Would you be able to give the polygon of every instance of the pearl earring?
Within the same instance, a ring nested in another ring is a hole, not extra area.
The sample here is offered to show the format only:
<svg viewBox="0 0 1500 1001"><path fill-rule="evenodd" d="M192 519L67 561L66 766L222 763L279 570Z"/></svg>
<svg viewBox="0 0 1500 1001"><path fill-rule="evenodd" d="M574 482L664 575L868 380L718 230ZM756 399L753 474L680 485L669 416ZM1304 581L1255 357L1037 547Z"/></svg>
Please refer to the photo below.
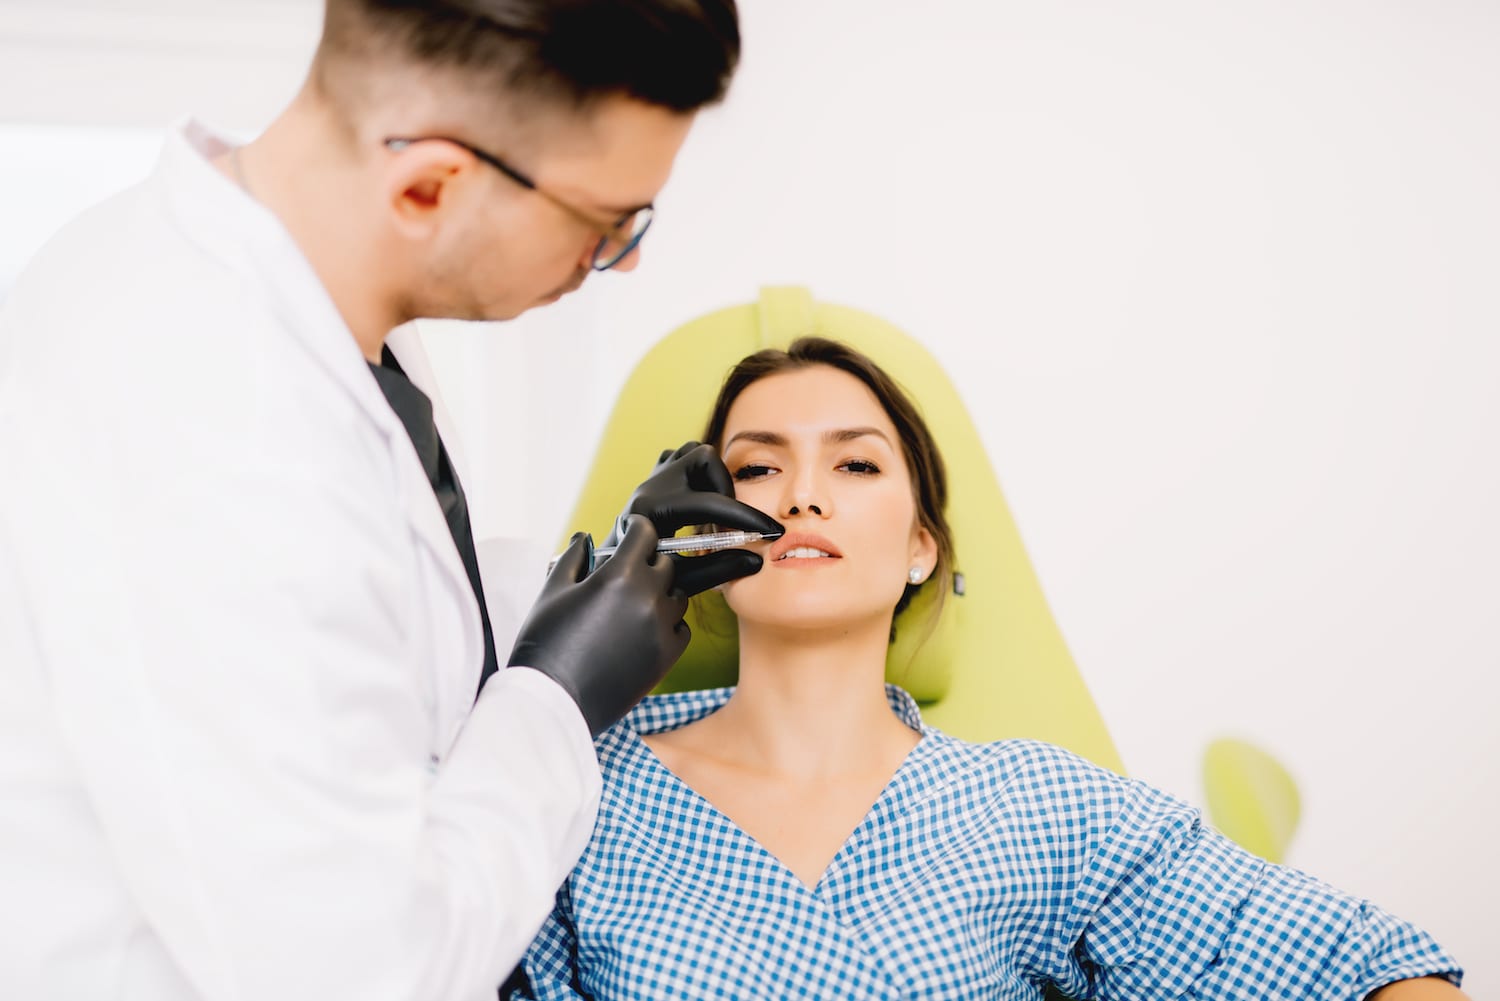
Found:
<svg viewBox="0 0 1500 1001"><path fill-rule="evenodd" d="M908 580L912 585L916 585L922 582L924 574L923 570L919 566L914 566L909 569Z"/></svg>

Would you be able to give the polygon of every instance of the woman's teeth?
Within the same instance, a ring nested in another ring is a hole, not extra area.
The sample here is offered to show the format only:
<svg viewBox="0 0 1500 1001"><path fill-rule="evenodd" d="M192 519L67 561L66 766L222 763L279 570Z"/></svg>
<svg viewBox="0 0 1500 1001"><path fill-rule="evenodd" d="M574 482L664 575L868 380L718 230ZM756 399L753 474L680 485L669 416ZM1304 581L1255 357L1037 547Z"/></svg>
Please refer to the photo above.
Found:
<svg viewBox="0 0 1500 1001"><path fill-rule="evenodd" d="M819 549L811 547L797 547L787 551L779 557L778 560L792 558L808 558L831 557L831 554Z"/></svg>

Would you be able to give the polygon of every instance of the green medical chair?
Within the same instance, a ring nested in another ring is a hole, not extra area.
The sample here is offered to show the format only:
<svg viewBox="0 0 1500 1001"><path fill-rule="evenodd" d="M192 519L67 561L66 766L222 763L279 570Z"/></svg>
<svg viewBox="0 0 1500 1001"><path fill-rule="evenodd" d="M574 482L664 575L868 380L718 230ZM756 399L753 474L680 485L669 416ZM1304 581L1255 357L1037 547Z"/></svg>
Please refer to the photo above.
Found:
<svg viewBox="0 0 1500 1001"><path fill-rule="evenodd" d="M1051 614L976 429L945 373L921 345L882 319L856 309L816 302L805 287L764 288L756 302L710 313L667 335L640 361L620 393L568 527L603 537L634 487L647 475L661 450L700 437L723 376L744 356L766 347L784 347L800 335L814 334L843 341L872 357L910 392L932 427L950 472L950 518L964 593L948 595L931 630L920 625L937 596L934 586L924 589L899 621L887 665L887 678L907 689L923 706L924 719L947 732L974 741L1024 737L1049 741L1120 772L1122 763ZM687 650L661 690L687 690L734 683L738 649L731 616L716 592L697 598L687 617L694 634Z"/></svg>

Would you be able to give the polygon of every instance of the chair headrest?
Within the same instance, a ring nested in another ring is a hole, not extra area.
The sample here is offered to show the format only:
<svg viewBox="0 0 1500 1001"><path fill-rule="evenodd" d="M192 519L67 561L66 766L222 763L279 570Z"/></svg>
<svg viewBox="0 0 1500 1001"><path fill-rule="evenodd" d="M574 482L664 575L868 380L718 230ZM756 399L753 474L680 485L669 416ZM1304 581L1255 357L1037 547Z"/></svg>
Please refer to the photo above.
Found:
<svg viewBox="0 0 1500 1001"><path fill-rule="evenodd" d="M623 389L606 429L591 479L571 525L588 526L599 538L607 532L621 501L645 475L659 450L701 435L724 375L742 358L763 348L785 348L798 337L812 334L841 341L868 355L906 389L927 419L945 455L950 477L950 518L961 558L965 540L956 517L964 466L977 458L981 471L989 468L971 422L946 376L926 349L888 322L863 311L816 302L805 287L765 287L755 303L720 310L687 323L661 340L638 364ZM947 693L956 661L965 598L938 594L944 583L934 579L922 588L896 620L896 636L887 659L887 679L904 687L920 702L937 702ZM720 596L711 592L696 599L686 619L693 632L689 647L663 686L663 690L690 690L735 683L738 647L735 620ZM944 596L937 616L931 613Z"/></svg>

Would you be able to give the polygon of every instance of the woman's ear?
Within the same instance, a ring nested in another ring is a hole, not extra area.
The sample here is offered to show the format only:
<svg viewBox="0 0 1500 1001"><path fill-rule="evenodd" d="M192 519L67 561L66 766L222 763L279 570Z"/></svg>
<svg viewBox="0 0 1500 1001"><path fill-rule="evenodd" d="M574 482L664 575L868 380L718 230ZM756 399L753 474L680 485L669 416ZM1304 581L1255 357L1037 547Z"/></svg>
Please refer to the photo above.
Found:
<svg viewBox="0 0 1500 1001"><path fill-rule="evenodd" d="M938 549L935 537L926 527L918 523L913 533L910 566L922 568L924 579L932 574L936 568Z"/></svg>

